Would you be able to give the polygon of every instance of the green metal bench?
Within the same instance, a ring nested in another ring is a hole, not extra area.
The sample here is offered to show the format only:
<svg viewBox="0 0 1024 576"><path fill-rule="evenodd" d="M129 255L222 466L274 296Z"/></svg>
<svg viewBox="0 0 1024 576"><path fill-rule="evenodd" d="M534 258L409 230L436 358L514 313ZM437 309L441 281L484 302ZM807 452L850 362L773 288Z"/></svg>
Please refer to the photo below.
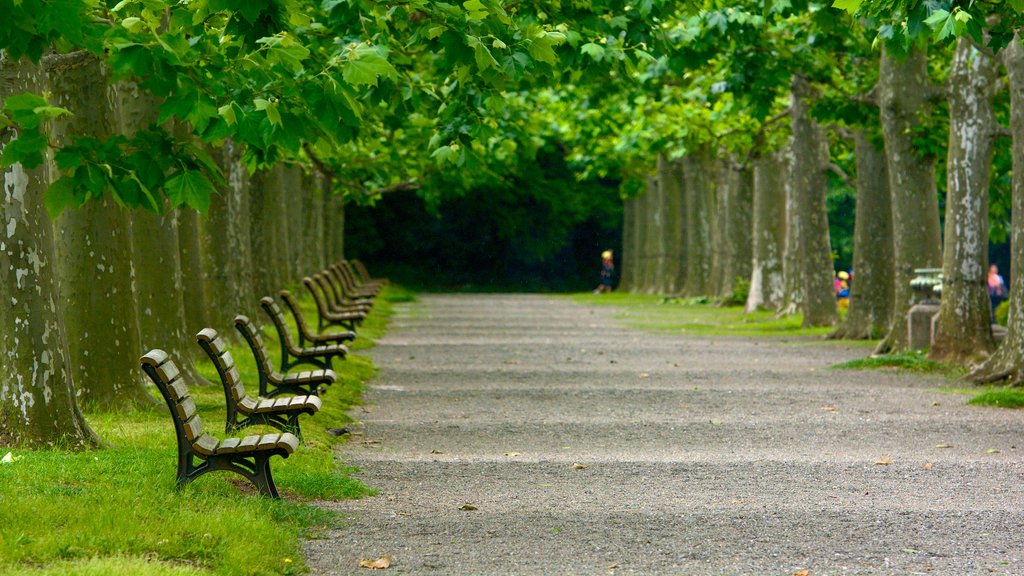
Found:
<svg viewBox="0 0 1024 576"><path fill-rule="evenodd" d="M313 394L267 398L255 398L248 396L233 359L224 341L213 328L205 328L196 335L200 346L213 362L223 384L227 409L226 424L227 433L249 426L260 424L270 425L284 432L291 432L302 440L302 436L298 418L304 414L312 415L319 411L322 405L320 398Z"/></svg>
<svg viewBox="0 0 1024 576"><path fill-rule="evenodd" d="M332 347L329 353L315 355L312 351L305 357L295 358L290 362L286 350L282 357L282 373L278 373L274 368L269 354L258 329L247 316L239 315L234 318L235 327L249 346L255 358L260 381L260 395L266 397L274 397L280 394L296 394L319 395L322 387L332 384L337 378L336 373L331 368L331 358L337 355L344 356L348 349L343 346L341 352ZM291 373L287 369L302 364L310 364L320 369Z"/></svg>
<svg viewBox="0 0 1024 576"><path fill-rule="evenodd" d="M346 295L351 298L366 298L373 299L378 295L381 288L378 286L370 286L362 284L356 277L349 264L345 261L341 261L331 266L331 268L343 282Z"/></svg>
<svg viewBox="0 0 1024 576"><path fill-rule="evenodd" d="M231 471L241 475L251 482L262 495L274 498L280 497L272 476L269 461L275 455L286 458L298 448L299 438L290 433L256 435L220 440L205 433L193 399L190 395L177 367L164 350L154 349L141 357L140 361L144 372L154 383L164 399L172 416L177 440L178 458L176 484L180 487L211 471L220 470Z"/></svg>
<svg viewBox="0 0 1024 576"><path fill-rule="evenodd" d="M346 296L343 288L337 287L337 283L333 280L331 271L325 269L319 274L315 274L311 277L319 286L324 296L329 310L334 313L344 313L355 312L368 315L372 307L372 300L363 298L357 299L353 299Z"/></svg>

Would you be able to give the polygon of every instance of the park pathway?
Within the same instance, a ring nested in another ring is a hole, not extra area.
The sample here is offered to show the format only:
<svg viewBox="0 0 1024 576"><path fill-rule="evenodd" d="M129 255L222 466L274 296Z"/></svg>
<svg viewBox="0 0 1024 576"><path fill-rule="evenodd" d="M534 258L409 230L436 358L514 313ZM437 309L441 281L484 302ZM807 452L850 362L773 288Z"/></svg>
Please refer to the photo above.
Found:
<svg viewBox="0 0 1024 576"><path fill-rule="evenodd" d="M966 406L967 396L939 392L952 384L941 377L826 369L830 364L864 355L866 350L833 343L653 335L621 327L610 308L585 307L566 298L522 295L432 295L400 308L389 335L371 352L381 371L367 393L367 405L354 413L364 426L340 452L344 461L360 468L359 478L380 491L376 497L323 504L340 514L340 524L305 545L314 575L369 574L358 562L388 555L393 574L678 574L682 575L901 574L1024 574L1024 412Z"/></svg>

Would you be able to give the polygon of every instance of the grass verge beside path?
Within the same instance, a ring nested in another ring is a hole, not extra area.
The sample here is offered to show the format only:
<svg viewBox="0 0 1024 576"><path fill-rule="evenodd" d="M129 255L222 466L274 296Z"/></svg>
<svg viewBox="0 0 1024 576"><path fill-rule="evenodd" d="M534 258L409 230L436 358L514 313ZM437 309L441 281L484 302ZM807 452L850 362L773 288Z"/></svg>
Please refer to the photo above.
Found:
<svg viewBox="0 0 1024 576"><path fill-rule="evenodd" d="M771 337L794 336L815 337L824 342L823 337L833 331L832 327L803 328L800 314L776 318L773 312L761 310L747 314L742 307L728 307L693 299L667 299L663 296L616 293L606 294L575 294L571 296L575 301L590 305L606 305L621 308L615 316L630 327L651 332L667 334L683 334L705 336L742 336Z"/></svg>
<svg viewBox="0 0 1024 576"><path fill-rule="evenodd" d="M847 346L861 346L867 349L875 348L877 341L826 340L822 338L832 331L832 327L802 328L802 316L794 315L778 318L772 312L760 311L748 314L740 307L725 307L700 299L667 299L663 296L620 293L602 294L571 294L573 301L589 305L613 306L619 309L615 316L629 327L654 333L704 336L793 337L801 344L835 342ZM880 369L926 374L940 374L952 380L958 380L966 374L966 369L928 359L924 352L914 351L904 353L866 357L834 365L831 369L846 370ZM968 402L973 405L1007 408L1024 408L1024 388L985 386L981 387L946 389L942 391L975 396Z"/></svg>
<svg viewBox="0 0 1024 576"><path fill-rule="evenodd" d="M87 421L110 447L85 453L56 450L12 451L8 462L0 463L0 573L24 575L261 575L305 573L300 544L302 537L331 522L331 514L305 502L315 499L357 498L372 491L349 476L352 470L335 461L334 446L343 440L326 433L327 428L342 427L351 421L346 411L359 402L364 383L376 373L368 357L352 353L347 361L334 363L339 379L324 395L321 413L301 420L304 442L288 459L274 458L270 464L283 499L278 502L257 496L241 475L224 472L209 473L181 490L175 490L176 446L171 418L162 400L151 409L117 413L86 413ZM207 432L224 438L224 395L212 363L200 364L200 372L216 385L203 388L189 383ZM412 293L390 286L382 294L351 348L355 351L368 349L384 332L394 302L411 301ZM252 354L241 343L230 347L250 395L259 384ZM277 432L274 428L255 426L231 435ZM301 302L308 318L315 318L315 309L310 301ZM276 358L276 335L267 333L265 339ZM233 327L215 327L223 333L234 333Z"/></svg>

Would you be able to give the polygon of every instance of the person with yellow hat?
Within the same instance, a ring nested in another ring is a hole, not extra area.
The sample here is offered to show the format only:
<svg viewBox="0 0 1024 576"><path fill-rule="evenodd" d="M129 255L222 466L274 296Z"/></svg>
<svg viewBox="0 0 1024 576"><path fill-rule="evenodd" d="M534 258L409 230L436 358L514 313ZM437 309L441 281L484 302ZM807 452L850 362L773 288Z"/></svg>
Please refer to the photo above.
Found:
<svg viewBox="0 0 1024 576"><path fill-rule="evenodd" d="M614 265L613 260L613 254L612 250L606 250L601 253L602 263L600 277L600 282L598 286L593 292L596 293L611 292L613 288Z"/></svg>

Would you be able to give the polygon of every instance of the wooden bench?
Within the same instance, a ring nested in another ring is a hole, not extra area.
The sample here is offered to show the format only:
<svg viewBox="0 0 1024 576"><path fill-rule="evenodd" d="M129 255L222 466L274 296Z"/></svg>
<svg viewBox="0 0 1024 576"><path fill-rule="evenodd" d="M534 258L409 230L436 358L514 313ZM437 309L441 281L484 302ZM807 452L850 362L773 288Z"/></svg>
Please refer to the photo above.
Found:
<svg viewBox="0 0 1024 576"><path fill-rule="evenodd" d="M257 435L219 440L205 433L193 399L190 395L177 367L164 350L154 349L141 357L140 361L144 372L154 383L165 400L171 414L177 439L178 457L176 484L181 487L208 472L216 470L226 470L240 474L252 483L262 495L279 499L279 494L273 479L268 460L275 455L286 458L295 451L299 443L298 437L290 433Z"/></svg>
<svg viewBox="0 0 1024 576"><path fill-rule="evenodd" d="M364 284L371 285L385 286L391 283L388 278L373 278L369 273L365 265L359 260L354 259L349 261L352 266L358 273Z"/></svg>
<svg viewBox="0 0 1024 576"><path fill-rule="evenodd" d="M348 353L348 346L337 341L330 343L319 343L308 346L296 345L291 332L278 304L269 296L263 296L259 301L259 305L270 319L278 333L278 339L281 343L281 371L285 373L297 366L307 365L325 369L332 369L332 359L339 358L344 360ZM244 317L234 318L234 323L239 327L239 319Z"/></svg>
<svg viewBox="0 0 1024 576"><path fill-rule="evenodd" d="M278 373L274 368L269 354L258 329L247 316L239 315L234 318L235 327L249 346L255 358L260 381L260 395L266 397L274 397L280 394L298 394L319 395L322 387L332 384L336 381L337 375L331 368L331 358L335 355L344 355L348 350L342 346L343 350L335 350L315 357L303 358L297 361L288 361L287 350L283 353L282 373ZM291 373L288 369L300 364L310 364L320 369Z"/></svg>
<svg viewBox="0 0 1024 576"><path fill-rule="evenodd" d="M348 287L348 293L370 298L376 298L380 292L382 287L378 285L364 283L360 279L356 277L351 265L345 260L341 260L330 267L337 271L344 279Z"/></svg>
<svg viewBox="0 0 1024 576"><path fill-rule="evenodd" d="M320 398L313 394L267 398L255 398L248 396L233 359L224 341L213 328L205 328L196 335L200 346L213 362L223 384L227 409L226 428L227 433L252 425L263 424L272 426L284 432L291 432L301 440L302 436L298 418L304 414L312 415L319 411L322 405Z"/></svg>
<svg viewBox="0 0 1024 576"><path fill-rule="evenodd" d="M338 332L321 334L311 330L298 303L287 289L279 292L279 296L291 313L297 326L299 339L298 348L306 347L307 343L315 345L334 343L342 343L356 339L356 333L351 331ZM282 319L280 326L287 328ZM278 322L274 319L274 325L279 326ZM290 330L287 336L290 340Z"/></svg>
<svg viewBox="0 0 1024 576"><path fill-rule="evenodd" d="M315 274L311 277L319 284L321 291L324 295L329 309L335 313L360 312L368 315L373 305L372 299L362 298L354 299L346 296L344 289L341 284L335 281L333 277L333 273L326 269L319 274Z"/></svg>
<svg viewBox="0 0 1024 576"><path fill-rule="evenodd" d="M336 301L346 306L358 306L365 307L368 311L373 305L375 295L355 295L349 287L351 285L343 278L340 272L333 266L324 269L321 273L330 284L335 296Z"/></svg>
<svg viewBox="0 0 1024 576"><path fill-rule="evenodd" d="M325 327L334 326L338 326L350 330L354 330L366 317L366 312L334 312L328 306L322 286L312 278L308 276L303 278L303 283L313 298L317 308L318 314L318 330L322 332Z"/></svg>
<svg viewBox="0 0 1024 576"><path fill-rule="evenodd" d="M376 298L381 288L378 286L369 286L361 284L356 278L352 270L346 261L341 261L331 266L337 275L343 282L345 294L350 298L357 299L361 298L370 299Z"/></svg>

